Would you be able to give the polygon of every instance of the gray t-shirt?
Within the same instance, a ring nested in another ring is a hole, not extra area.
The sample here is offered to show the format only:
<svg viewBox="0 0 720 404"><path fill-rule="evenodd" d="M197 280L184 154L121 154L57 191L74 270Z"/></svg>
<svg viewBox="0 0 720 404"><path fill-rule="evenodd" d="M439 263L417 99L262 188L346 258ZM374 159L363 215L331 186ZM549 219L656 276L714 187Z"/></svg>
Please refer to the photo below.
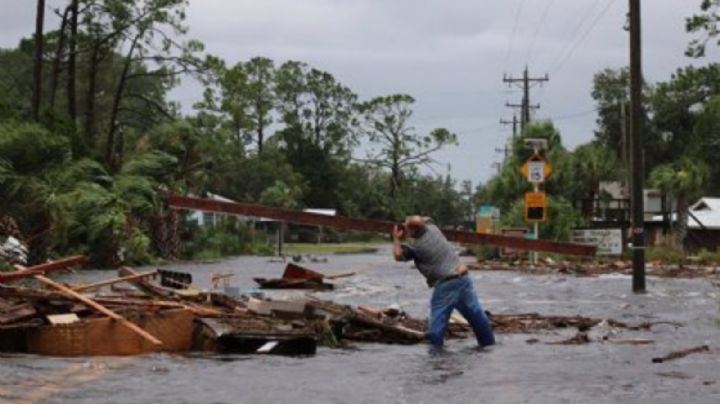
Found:
<svg viewBox="0 0 720 404"><path fill-rule="evenodd" d="M401 260L404 261L414 260L415 265L425 278L429 287L433 287L437 282L453 274L453 273L460 263L458 256L441 231L434 224L428 224L424 233L418 238L413 240L410 245L403 245Z"/></svg>

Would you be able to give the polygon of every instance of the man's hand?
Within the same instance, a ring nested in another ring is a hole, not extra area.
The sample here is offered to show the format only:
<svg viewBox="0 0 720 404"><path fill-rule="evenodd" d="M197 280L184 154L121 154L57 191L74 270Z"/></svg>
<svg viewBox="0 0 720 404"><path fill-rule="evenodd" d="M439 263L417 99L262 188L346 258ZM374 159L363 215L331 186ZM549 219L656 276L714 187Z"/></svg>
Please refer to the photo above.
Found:
<svg viewBox="0 0 720 404"><path fill-rule="evenodd" d="M405 228L406 227L395 224L393 228L392 233L392 234L394 241L398 241L405 237Z"/></svg>

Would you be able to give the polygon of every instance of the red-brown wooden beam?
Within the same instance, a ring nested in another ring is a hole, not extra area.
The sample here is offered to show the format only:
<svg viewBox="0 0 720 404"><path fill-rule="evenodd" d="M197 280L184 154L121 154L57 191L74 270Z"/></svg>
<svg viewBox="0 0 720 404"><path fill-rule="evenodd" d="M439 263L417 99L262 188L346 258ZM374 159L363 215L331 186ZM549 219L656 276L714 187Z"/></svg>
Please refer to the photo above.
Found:
<svg viewBox="0 0 720 404"><path fill-rule="evenodd" d="M384 233L391 233L394 222L352 218L340 216L332 216L277 208L261 205L221 201L174 195L168 195L167 200L169 206L176 208L268 218L294 223L311 225L324 226L360 231ZM486 244L517 249L548 252L562 254L586 256L594 255L596 250L595 246L557 242L545 240L538 240L487 234L482 234L453 230L442 230L448 240L468 244Z"/></svg>
<svg viewBox="0 0 720 404"><path fill-rule="evenodd" d="M51 272L65 269L74 266L83 265L87 262L87 257L79 255L80 256L74 256L26 268L26 269L9 272L0 272L0 282L4 282L31 277L38 275L43 275Z"/></svg>

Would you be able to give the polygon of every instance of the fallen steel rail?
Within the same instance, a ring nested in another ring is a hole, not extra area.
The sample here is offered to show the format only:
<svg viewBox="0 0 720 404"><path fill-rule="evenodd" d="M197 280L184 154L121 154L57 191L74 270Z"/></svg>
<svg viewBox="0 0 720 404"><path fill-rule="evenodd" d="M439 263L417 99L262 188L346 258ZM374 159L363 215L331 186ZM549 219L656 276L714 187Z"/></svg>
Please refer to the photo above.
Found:
<svg viewBox="0 0 720 404"><path fill-rule="evenodd" d="M353 218L341 216L332 216L277 208L261 205L222 201L175 195L167 195L167 202L170 207L184 209L268 218L289 222L301 224L333 227L350 230L384 233L389 234L394 227L394 222ZM490 245L525 250L538 251L571 255L588 256L595 255L596 246L530 239L489 234L483 234L453 230L442 230L448 240L467 244Z"/></svg>

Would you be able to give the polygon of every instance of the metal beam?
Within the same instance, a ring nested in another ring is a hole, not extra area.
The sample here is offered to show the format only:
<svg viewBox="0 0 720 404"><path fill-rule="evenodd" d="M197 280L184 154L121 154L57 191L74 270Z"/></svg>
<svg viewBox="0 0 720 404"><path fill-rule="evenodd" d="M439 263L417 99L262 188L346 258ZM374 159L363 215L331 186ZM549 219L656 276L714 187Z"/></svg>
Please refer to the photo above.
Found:
<svg viewBox="0 0 720 404"><path fill-rule="evenodd" d="M293 223L333 227L350 230L382 233L389 234L394 226L393 222L353 218L341 216L330 216L270 207L261 205L221 201L173 195L168 195L167 200L169 206L176 208L250 216L269 218ZM469 244L485 244L516 249L548 252L562 254L586 256L594 255L596 250L594 246L504 236L488 234L483 234L453 230L442 230L449 241L459 242Z"/></svg>

